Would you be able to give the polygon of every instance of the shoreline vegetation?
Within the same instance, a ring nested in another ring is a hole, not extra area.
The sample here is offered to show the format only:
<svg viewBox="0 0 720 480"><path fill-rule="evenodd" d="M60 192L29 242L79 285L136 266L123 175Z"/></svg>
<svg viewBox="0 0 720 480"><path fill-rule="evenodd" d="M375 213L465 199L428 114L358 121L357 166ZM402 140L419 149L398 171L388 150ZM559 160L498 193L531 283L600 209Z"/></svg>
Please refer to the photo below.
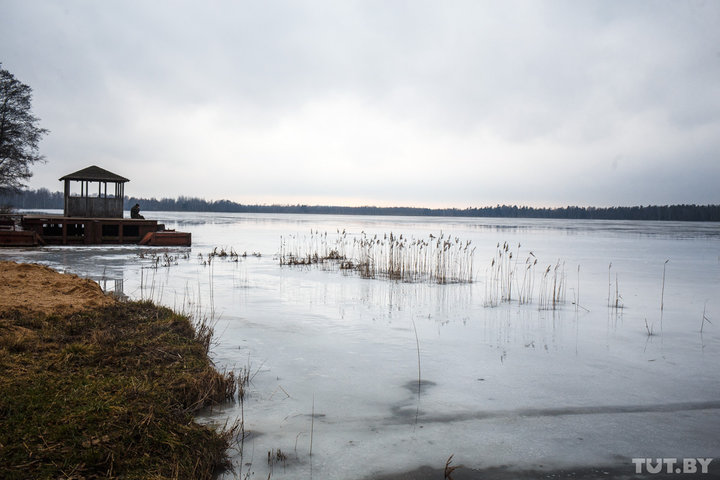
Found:
<svg viewBox="0 0 720 480"><path fill-rule="evenodd" d="M501 205L462 209L456 208L380 207L372 206L359 206L355 207L310 205L254 205L242 204L226 200L213 201L195 197L180 196L176 198L149 198L125 197L125 210L138 202L145 211L182 211L236 213L332 214L341 215L404 216L478 217L501 218L535 218L558 219L684 221L699 221L720 222L720 204L712 205L698 205L692 204L602 207L590 207L570 206L553 208ZM35 190L25 190L18 193L0 196L0 207L7 206L23 209L62 209L64 201L62 192L51 192L47 189L42 188Z"/></svg>
<svg viewBox="0 0 720 480"><path fill-rule="evenodd" d="M0 478L155 478L159 479L210 478L219 470L230 466L227 454L242 426L238 424L226 425L218 429L196 423L194 417L201 409L233 400L242 388L233 373L218 372L208 356L213 330L206 321L193 322L190 318L146 301L135 302L114 300L85 304L85 300L93 297L109 299L96 283L90 290L88 280L56 272L44 266L3 261L0 267L0 290L5 301L0 300L0 425ZM79 307L52 308L32 299L52 297L54 292L66 297L78 296ZM9 288L25 293L28 299L10 301Z"/></svg>

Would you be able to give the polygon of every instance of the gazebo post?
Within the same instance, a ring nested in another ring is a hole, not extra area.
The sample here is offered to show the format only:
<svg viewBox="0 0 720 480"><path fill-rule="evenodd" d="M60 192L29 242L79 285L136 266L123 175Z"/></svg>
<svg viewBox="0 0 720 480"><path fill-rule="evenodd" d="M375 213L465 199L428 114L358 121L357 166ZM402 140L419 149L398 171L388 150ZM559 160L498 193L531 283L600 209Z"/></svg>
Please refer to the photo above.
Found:
<svg viewBox="0 0 720 480"><path fill-rule="evenodd" d="M63 215L68 217L68 201L70 194L70 181L71 180L68 179L64 180L64 211Z"/></svg>

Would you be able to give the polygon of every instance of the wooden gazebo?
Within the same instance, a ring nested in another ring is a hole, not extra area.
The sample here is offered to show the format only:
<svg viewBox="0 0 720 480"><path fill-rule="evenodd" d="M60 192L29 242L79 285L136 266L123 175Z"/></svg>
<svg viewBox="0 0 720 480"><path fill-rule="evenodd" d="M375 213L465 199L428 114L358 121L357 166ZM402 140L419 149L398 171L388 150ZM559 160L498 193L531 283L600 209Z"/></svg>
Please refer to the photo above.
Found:
<svg viewBox="0 0 720 480"><path fill-rule="evenodd" d="M64 182L64 216L69 217L100 218L123 218L124 183L130 180L94 165L64 176L59 180ZM71 195L71 181L80 182L80 194ZM108 184L112 185L108 192Z"/></svg>

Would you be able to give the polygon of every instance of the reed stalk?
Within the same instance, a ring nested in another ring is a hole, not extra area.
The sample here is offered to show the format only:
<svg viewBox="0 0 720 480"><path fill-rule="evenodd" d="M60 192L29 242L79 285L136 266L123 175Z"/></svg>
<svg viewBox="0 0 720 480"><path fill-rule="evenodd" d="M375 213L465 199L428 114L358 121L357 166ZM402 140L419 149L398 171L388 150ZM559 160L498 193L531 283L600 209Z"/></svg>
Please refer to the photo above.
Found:
<svg viewBox="0 0 720 480"><path fill-rule="evenodd" d="M666 266L669 261L669 259L668 259L664 262L663 267L662 285L661 296L661 312L663 311L664 307L664 294L665 284L666 270Z"/></svg>
<svg viewBox="0 0 720 480"><path fill-rule="evenodd" d="M420 391L421 385L421 366L420 353L419 340L417 332L416 325L414 319L412 319L412 322L414 330L416 342L417 355L418 373L418 392Z"/></svg>
<svg viewBox="0 0 720 480"><path fill-rule="evenodd" d="M311 421L310 443L309 452L309 456L312 456L313 439L314 433L314 420L315 416L314 409L314 393L312 399Z"/></svg>
<svg viewBox="0 0 720 480"><path fill-rule="evenodd" d="M704 325L706 322L712 325L712 323L706 314L706 303L705 303L703 311L702 318L700 333L702 334L703 333Z"/></svg>

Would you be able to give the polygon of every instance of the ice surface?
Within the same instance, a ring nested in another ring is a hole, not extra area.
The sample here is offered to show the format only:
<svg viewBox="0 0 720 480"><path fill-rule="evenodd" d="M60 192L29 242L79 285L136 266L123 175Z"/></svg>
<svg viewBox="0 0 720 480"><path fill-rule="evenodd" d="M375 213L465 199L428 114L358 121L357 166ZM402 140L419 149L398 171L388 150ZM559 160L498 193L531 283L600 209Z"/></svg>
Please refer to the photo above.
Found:
<svg viewBox="0 0 720 480"><path fill-rule="evenodd" d="M137 247L46 248L31 250L0 250L0 258L40 262L94 279L133 298L151 298L179 309L215 316L217 341L212 353L219 368L251 368L253 379L243 406L229 405L207 413L202 421L222 423L243 413L247 433L233 478L251 472L251 478L359 478L429 465L441 469L452 453L453 463L475 468L508 465L517 468L627 465L632 474L632 457L720 457L720 393L720 228L719 224L636 222L174 213L147 213L172 228L193 231L193 248L168 249L173 265L151 269L152 255L164 251ZM469 285L406 284L380 279L369 280L328 267L280 267L275 257L282 235L308 235L311 229L335 235L338 229L351 235L395 233L418 237L441 232L474 242L476 282ZM567 301L555 310L539 310L537 302L520 306L517 301L486 307L487 270L499 244L507 241L521 266L531 250L542 267L564 262ZM215 246L249 254L235 262L216 258L209 267L201 262ZM607 307L617 283L623 309ZM286 453L286 461L268 465L268 451ZM660 311L663 265L665 272L664 309ZM703 311L712 322L701 328Z"/></svg>

